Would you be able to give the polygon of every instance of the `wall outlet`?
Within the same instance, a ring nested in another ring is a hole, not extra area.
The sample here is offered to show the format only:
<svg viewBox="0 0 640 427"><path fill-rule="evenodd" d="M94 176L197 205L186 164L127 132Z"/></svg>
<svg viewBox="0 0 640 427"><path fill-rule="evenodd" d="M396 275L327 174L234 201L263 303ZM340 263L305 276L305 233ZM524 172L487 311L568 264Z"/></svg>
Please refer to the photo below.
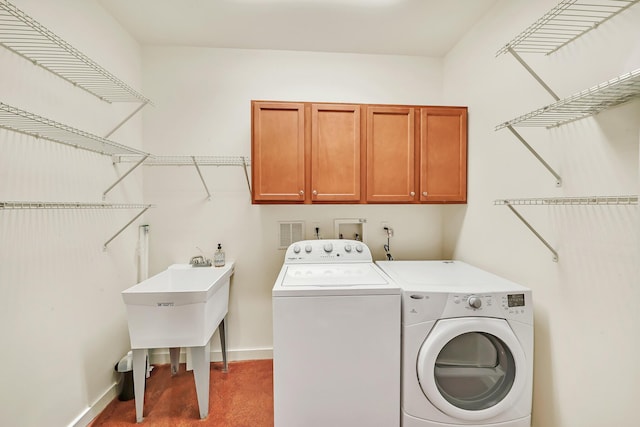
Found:
<svg viewBox="0 0 640 427"><path fill-rule="evenodd" d="M393 229L390 223L385 221L381 222L381 229L385 237L393 237Z"/></svg>

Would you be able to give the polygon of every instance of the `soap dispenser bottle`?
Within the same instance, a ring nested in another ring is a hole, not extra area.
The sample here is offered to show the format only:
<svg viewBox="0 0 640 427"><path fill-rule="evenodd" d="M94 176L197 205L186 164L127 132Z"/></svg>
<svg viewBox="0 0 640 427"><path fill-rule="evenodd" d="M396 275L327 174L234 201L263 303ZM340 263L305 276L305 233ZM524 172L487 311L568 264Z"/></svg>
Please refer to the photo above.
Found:
<svg viewBox="0 0 640 427"><path fill-rule="evenodd" d="M218 246L216 251L214 255L214 267L223 267L225 264L225 254L220 243L218 243Z"/></svg>

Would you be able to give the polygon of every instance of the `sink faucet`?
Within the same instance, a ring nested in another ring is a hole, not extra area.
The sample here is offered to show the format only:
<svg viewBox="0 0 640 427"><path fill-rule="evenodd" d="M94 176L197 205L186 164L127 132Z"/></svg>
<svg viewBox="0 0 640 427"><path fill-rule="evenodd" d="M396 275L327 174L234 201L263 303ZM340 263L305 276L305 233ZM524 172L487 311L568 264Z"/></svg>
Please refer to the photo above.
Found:
<svg viewBox="0 0 640 427"><path fill-rule="evenodd" d="M195 267L200 266L211 266L212 264L210 259L206 259L204 256L200 255L196 256L193 256L190 261L190 264Z"/></svg>

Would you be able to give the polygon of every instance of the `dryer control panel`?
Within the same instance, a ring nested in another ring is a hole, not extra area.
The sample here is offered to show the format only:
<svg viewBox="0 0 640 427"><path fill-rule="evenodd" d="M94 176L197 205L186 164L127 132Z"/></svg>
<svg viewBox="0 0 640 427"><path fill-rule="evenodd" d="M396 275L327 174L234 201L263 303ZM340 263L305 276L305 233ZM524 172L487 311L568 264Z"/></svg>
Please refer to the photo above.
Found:
<svg viewBox="0 0 640 427"><path fill-rule="evenodd" d="M471 316L494 317L517 320L527 323L533 320L533 315L530 291L519 291L511 293L457 293L449 294L447 304L442 317L462 317Z"/></svg>
<svg viewBox="0 0 640 427"><path fill-rule="evenodd" d="M510 319L533 324L533 308L531 302L531 292L527 290L510 293L442 293L407 291L403 292L403 324L413 324L431 320L461 317L490 317Z"/></svg>

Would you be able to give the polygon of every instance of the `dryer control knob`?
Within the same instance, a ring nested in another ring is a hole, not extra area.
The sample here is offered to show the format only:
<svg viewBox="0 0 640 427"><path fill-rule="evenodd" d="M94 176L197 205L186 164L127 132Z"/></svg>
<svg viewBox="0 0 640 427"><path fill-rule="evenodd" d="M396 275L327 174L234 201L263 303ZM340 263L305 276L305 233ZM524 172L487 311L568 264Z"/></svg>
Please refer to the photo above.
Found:
<svg viewBox="0 0 640 427"><path fill-rule="evenodd" d="M328 253L332 252L333 248L333 244L331 243L325 243L323 247L324 251Z"/></svg>
<svg viewBox="0 0 640 427"><path fill-rule="evenodd" d="M468 305L476 309L480 308L482 304L482 299L476 296L470 296L468 299Z"/></svg>
<svg viewBox="0 0 640 427"><path fill-rule="evenodd" d="M305 248L305 252L307 253L311 253L312 251L312 246L310 245L306 245Z"/></svg>
<svg viewBox="0 0 640 427"><path fill-rule="evenodd" d="M359 254L360 253L364 250L363 249L362 245L358 244L357 246L356 244L356 250Z"/></svg>
<svg viewBox="0 0 640 427"><path fill-rule="evenodd" d="M344 248L347 253L350 253L352 249L352 248L350 244L346 244Z"/></svg>
<svg viewBox="0 0 640 427"><path fill-rule="evenodd" d="M293 250L293 252L297 254L300 253L301 249L299 245L294 245Z"/></svg>

